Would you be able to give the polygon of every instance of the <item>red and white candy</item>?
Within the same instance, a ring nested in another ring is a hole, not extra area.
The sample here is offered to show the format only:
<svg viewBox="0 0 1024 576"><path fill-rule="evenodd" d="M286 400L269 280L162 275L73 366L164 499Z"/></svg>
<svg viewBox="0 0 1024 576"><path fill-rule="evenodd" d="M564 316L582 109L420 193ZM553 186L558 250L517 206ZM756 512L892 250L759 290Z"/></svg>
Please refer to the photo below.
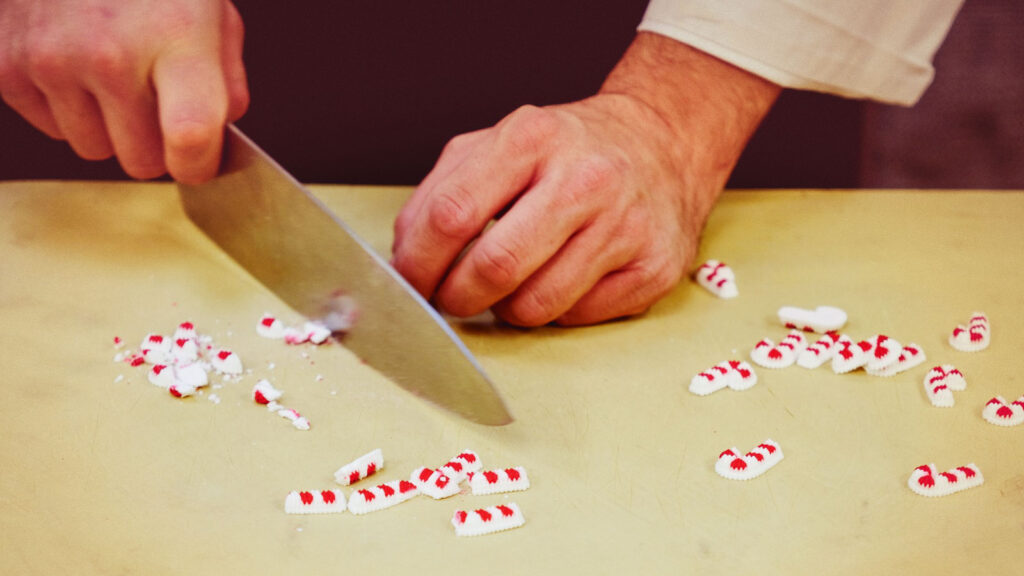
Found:
<svg viewBox="0 0 1024 576"><path fill-rule="evenodd" d="M930 497L944 496L981 485L984 481L982 474L975 464L971 463L965 466L961 466L939 474L934 464L919 466L913 471L908 480L908 486L914 492L920 495Z"/></svg>
<svg viewBox="0 0 1024 576"><path fill-rule="evenodd" d="M280 339L284 337L285 331L285 324L270 314L264 314L257 325L257 333L263 337L273 339Z"/></svg>
<svg viewBox="0 0 1024 576"><path fill-rule="evenodd" d="M967 384L964 375L952 365L940 365L932 368L926 375L924 379L924 387L929 400L935 407L952 407L954 403L952 391L964 390Z"/></svg>
<svg viewBox="0 0 1024 576"><path fill-rule="evenodd" d="M256 403L266 405L279 399L283 396L283 392L277 389L266 379L261 379L254 385L253 392L253 398Z"/></svg>
<svg viewBox="0 0 1024 576"><path fill-rule="evenodd" d="M885 335L879 334L871 337L869 340L871 347L867 355L867 361L865 366L865 370L870 371L876 371L884 369L896 363L902 350L902 345L897 341Z"/></svg>
<svg viewBox="0 0 1024 576"><path fill-rule="evenodd" d="M838 348L837 344L841 336L835 331L825 333L813 344L809 346L799 354L796 364L804 368L814 369L819 367L830 360L835 354Z"/></svg>
<svg viewBox="0 0 1024 576"><path fill-rule="evenodd" d="M482 469L482 465L476 453L470 450L464 450L464 451L439 468L445 474L455 482L460 483L466 478L469 472L475 472Z"/></svg>
<svg viewBox="0 0 1024 576"><path fill-rule="evenodd" d="M454 513L452 522L457 536L471 536L487 534L511 529L521 526L525 523L525 519L517 504L510 502L505 504L471 511L459 510Z"/></svg>
<svg viewBox="0 0 1024 576"><path fill-rule="evenodd" d="M826 333L839 330L846 324L848 317L846 312L840 308L829 306L820 306L813 310L802 309L796 307L786 306L779 309L777 314L781 323L787 328L800 330L807 332Z"/></svg>
<svg viewBox="0 0 1024 576"><path fill-rule="evenodd" d="M384 465L382 450L378 448L366 454L339 468L334 474L335 480L338 484L345 486L355 483L362 479L370 476L383 469Z"/></svg>
<svg viewBox="0 0 1024 576"><path fill-rule="evenodd" d="M186 321L181 323L175 330L174 339L175 341L184 339L197 340L197 333L194 324L191 322Z"/></svg>
<svg viewBox="0 0 1024 576"><path fill-rule="evenodd" d="M170 365L162 364L155 364L150 370L148 376L149 382L162 388L169 389L175 382L174 372L172 367Z"/></svg>
<svg viewBox="0 0 1024 576"><path fill-rule="evenodd" d="M1017 426L1024 422L1024 394L1016 400L1008 404L1003 397L997 396L988 401L981 414L985 420L996 425L1006 427Z"/></svg>
<svg viewBox="0 0 1024 576"><path fill-rule="evenodd" d="M311 426L308 420L297 411L293 409L285 408L280 408L276 413L280 416L290 421L295 428L301 430L309 430Z"/></svg>
<svg viewBox="0 0 1024 576"><path fill-rule="evenodd" d="M866 372L870 375L888 377L908 370L921 364L926 360L926 356L921 347L916 344L911 343L902 347L902 349L896 362L887 366L877 369L872 369L870 366L866 368Z"/></svg>
<svg viewBox="0 0 1024 576"><path fill-rule="evenodd" d="M738 391L746 390L756 384L757 376L748 362L730 360L716 365L694 376L689 386L689 390L693 393L703 397L727 386Z"/></svg>
<svg viewBox="0 0 1024 576"><path fill-rule="evenodd" d="M143 340L140 346L140 351L146 363L151 364L164 364L170 360L172 341L158 334L148 334Z"/></svg>
<svg viewBox="0 0 1024 576"><path fill-rule="evenodd" d="M175 362L180 363L190 363L198 360L199 354L198 346L196 340L187 338L179 338L172 343L171 355Z"/></svg>
<svg viewBox="0 0 1024 576"><path fill-rule="evenodd" d="M841 335L836 343L836 350L831 360L831 366L834 373L839 374L847 373L862 367L868 363L868 353L872 350L873 346L869 340L855 342L846 335Z"/></svg>
<svg viewBox="0 0 1024 576"><path fill-rule="evenodd" d="M976 352L984 349L988 347L990 343L990 328L988 318L983 312L974 312L971 316L968 326L958 325L953 331L949 338L949 342L952 347L958 350L966 352Z"/></svg>
<svg viewBox="0 0 1024 576"><path fill-rule="evenodd" d="M348 502L348 510L354 514L359 515L388 508L409 500L419 494L419 489L412 483L406 480L396 480L373 487L354 491L350 496Z"/></svg>
<svg viewBox="0 0 1024 576"><path fill-rule="evenodd" d="M695 273L695 279L700 285L716 296L723 299L730 299L738 296L738 290L735 279L735 274L729 266L717 260L709 260L701 265Z"/></svg>
<svg viewBox="0 0 1024 576"><path fill-rule="evenodd" d="M785 338L776 345L771 339L764 339L758 342L750 354L752 361L760 366L771 369L781 369L792 365L807 346L807 341L803 333L798 330L792 330Z"/></svg>
<svg viewBox="0 0 1024 576"><path fill-rule="evenodd" d="M288 494L285 501L285 513L290 514L313 514L338 513L346 511L346 500L342 490L321 490L319 491L293 491Z"/></svg>
<svg viewBox="0 0 1024 576"><path fill-rule="evenodd" d="M305 322L302 327L289 327L285 329L283 336L284 341L288 344L295 345L302 344L308 342L315 344L320 344L326 341L331 334L331 330L323 324L316 322Z"/></svg>
<svg viewBox="0 0 1024 576"><path fill-rule="evenodd" d="M784 456L780 446L769 438L749 452L741 456L739 450L734 447L724 451L720 454L715 466L716 473L725 478L735 480L748 480L759 476L780 462Z"/></svg>
<svg viewBox="0 0 1024 576"><path fill-rule="evenodd" d="M241 360L237 354L229 350L221 349L214 352L210 359L211 367L219 373L229 375L240 375L243 371L243 366Z"/></svg>
<svg viewBox="0 0 1024 576"><path fill-rule="evenodd" d="M433 469L426 467L422 467L415 470L410 477L410 481L414 483L422 493L436 500L450 497L460 493L460 488L459 483L453 480L439 469Z"/></svg>
<svg viewBox="0 0 1024 576"><path fill-rule="evenodd" d="M482 495L527 490L530 486L530 482L525 469L521 467L511 467L511 468L472 472L468 476L468 482L473 495Z"/></svg>

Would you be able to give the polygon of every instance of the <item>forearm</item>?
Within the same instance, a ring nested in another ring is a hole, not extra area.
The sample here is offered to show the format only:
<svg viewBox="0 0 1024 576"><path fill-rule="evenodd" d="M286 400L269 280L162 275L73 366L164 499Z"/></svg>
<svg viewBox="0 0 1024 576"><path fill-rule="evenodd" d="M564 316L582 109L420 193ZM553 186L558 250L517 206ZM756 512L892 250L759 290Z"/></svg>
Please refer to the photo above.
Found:
<svg viewBox="0 0 1024 576"><path fill-rule="evenodd" d="M696 183L701 183L697 209L708 212L723 187L747 142L782 90L779 86L675 40L654 33L640 32L601 88L601 94L621 94L635 98L647 106L674 136L670 150L678 174L685 174Z"/></svg>

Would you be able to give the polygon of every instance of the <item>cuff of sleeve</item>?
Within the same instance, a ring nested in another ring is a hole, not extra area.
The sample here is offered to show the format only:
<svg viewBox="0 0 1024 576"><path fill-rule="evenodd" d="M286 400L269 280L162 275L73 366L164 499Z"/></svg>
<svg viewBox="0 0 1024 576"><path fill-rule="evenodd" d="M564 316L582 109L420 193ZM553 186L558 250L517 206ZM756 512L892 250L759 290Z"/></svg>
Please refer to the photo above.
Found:
<svg viewBox="0 0 1024 576"><path fill-rule="evenodd" d="M865 98L907 106L915 104L931 82L934 74L930 59L948 28L949 21L928 53L929 59L917 59L888 48L791 4L748 1L744 10L703 7L701 2L659 2L655 0L650 5L638 29L670 37L747 71L787 88L824 92L851 98Z"/></svg>

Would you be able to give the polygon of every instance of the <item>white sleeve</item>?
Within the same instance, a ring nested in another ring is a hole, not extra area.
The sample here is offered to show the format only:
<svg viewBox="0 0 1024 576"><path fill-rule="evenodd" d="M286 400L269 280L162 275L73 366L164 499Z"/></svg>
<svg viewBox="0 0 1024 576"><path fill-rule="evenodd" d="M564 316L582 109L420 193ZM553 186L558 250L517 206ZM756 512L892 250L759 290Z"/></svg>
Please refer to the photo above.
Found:
<svg viewBox="0 0 1024 576"><path fill-rule="evenodd" d="M866 98L903 105L914 105L931 82L934 72L931 61L964 0L651 0L638 30L668 36L785 87L826 92L853 98Z"/></svg>

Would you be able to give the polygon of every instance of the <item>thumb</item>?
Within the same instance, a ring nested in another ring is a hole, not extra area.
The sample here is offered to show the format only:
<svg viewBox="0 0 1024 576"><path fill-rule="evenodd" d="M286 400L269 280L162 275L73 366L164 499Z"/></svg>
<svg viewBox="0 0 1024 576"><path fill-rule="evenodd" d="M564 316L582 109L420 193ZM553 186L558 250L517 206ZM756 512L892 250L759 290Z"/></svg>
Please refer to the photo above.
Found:
<svg viewBox="0 0 1024 576"><path fill-rule="evenodd" d="M205 46L201 43L191 44L180 42L170 47L160 54L154 63L153 80L158 102L159 118L163 141L165 161L168 171L174 179L184 183L195 184L212 178L218 172L225 123L227 118L228 100L219 46Z"/></svg>

